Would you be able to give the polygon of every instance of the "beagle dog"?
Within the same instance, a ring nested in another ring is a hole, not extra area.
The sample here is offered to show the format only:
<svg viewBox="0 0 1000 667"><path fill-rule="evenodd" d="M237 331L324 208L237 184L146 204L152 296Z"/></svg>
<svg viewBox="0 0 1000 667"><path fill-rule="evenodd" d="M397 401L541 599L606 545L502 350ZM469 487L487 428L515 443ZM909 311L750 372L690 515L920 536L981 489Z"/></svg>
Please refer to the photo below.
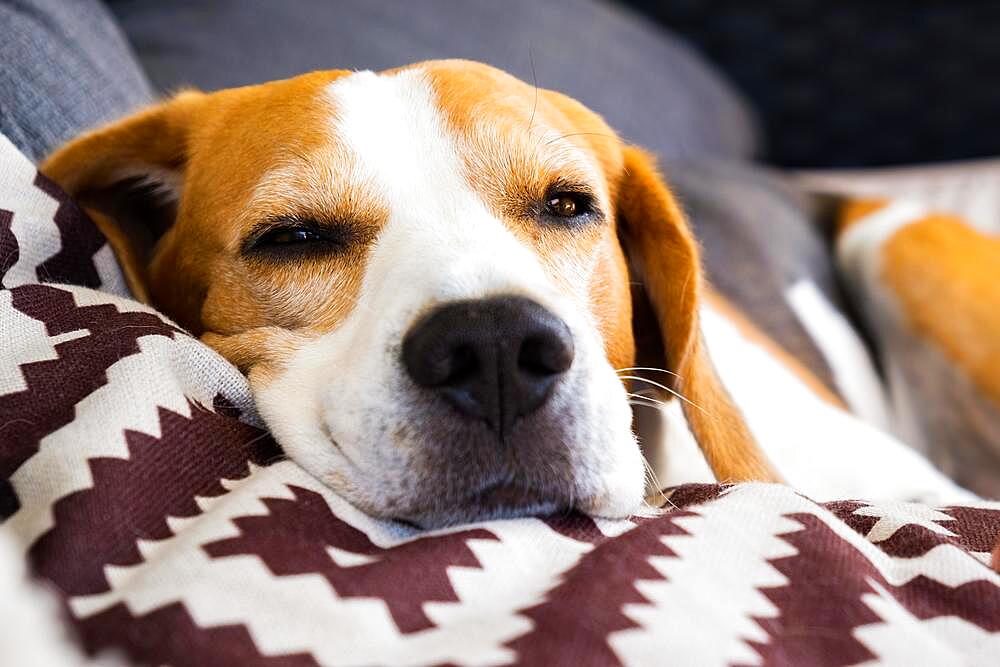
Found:
<svg viewBox="0 0 1000 667"><path fill-rule="evenodd" d="M323 71L281 81L212 93L188 92L64 145L41 168L81 202L108 238L136 297L161 309L248 375L260 413L289 457L369 514L428 525L573 508L601 517L625 517L643 508L647 474L633 425L631 379L652 368L642 382L669 400L718 481L781 480L721 381L708 355L702 325L707 299L696 240L649 153L623 143L599 116L565 95L533 87L484 64L438 60L381 72ZM802 460L814 466L811 450L796 439Z"/></svg>

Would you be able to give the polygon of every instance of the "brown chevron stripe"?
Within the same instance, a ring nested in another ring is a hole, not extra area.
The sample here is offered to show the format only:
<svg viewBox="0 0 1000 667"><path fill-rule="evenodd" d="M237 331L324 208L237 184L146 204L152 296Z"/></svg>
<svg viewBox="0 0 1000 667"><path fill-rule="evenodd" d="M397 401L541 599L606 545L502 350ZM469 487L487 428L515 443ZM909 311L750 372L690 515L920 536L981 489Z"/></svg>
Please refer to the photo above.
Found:
<svg viewBox="0 0 1000 667"><path fill-rule="evenodd" d="M874 526L878 521L878 517L860 514L856 514L856 510L870 506L869 503L858 501L850 501L846 500L826 503L822 504L826 509L830 511L838 518L862 536L866 537Z"/></svg>
<svg viewBox="0 0 1000 667"><path fill-rule="evenodd" d="M13 218L13 214L11 211L0 209L0 289L5 289L4 279L8 271L17 263L19 256L19 247L18 242L11 229Z"/></svg>
<svg viewBox="0 0 1000 667"><path fill-rule="evenodd" d="M767 643L750 642L763 659L764 665L809 665L819 667L834 667L853 664L878 658L854 636L852 630L861 625L878 622L879 618L861 599L862 595L874 592L862 574L872 568L850 545L843 542L812 515L797 514L789 516L805 526L802 530L779 535L799 551L796 555L770 560L771 565L788 578L788 585L772 588L765 588L760 590L779 610L778 618L756 618L757 623L770 635Z"/></svg>
<svg viewBox="0 0 1000 667"><path fill-rule="evenodd" d="M664 494L668 500L665 504L666 508L677 509L689 509L716 499L732 485L700 483L692 483L664 490Z"/></svg>
<svg viewBox="0 0 1000 667"><path fill-rule="evenodd" d="M955 506L941 508L942 512L952 517L954 521L942 523L943 527L956 534L958 538L950 538L956 545L967 550L975 552L989 552L1000 540L1000 510L987 508Z"/></svg>
<svg viewBox="0 0 1000 667"><path fill-rule="evenodd" d="M877 543L877 546L890 556L905 558L918 557L923 555L932 549L943 544L950 544L963 548L977 551L988 552L991 546L986 536L993 534L1000 534L1000 512L992 512L993 520L982 523L982 532L974 537L975 546L982 547L977 549L972 548L968 541L936 533L923 526L912 524L901 526L891 537ZM953 530L953 522L943 521L938 525L949 531Z"/></svg>
<svg viewBox="0 0 1000 667"><path fill-rule="evenodd" d="M107 382L106 369L121 359L139 352L138 338L148 335L173 337L182 332L155 315L141 312L120 312L111 304L77 307L71 293L63 289L42 285L22 285L11 290L14 309L44 323L49 336L88 329L89 334L54 346L59 358L25 364L20 368L27 386L23 391L0 396L0 415L14 416L5 425L0 450L0 478L4 479L0 491L0 506L8 517L19 505L8 479L21 464L37 452L40 439L73 421L77 403Z"/></svg>
<svg viewBox="0 0 1000 667"><path fill-rule="evenodd" d="M45 283L68 283L96 288L102 284L93 259L94 254L106 244L105 237L75 202L71 199L54 183L42 174L38 173L33 184L58 202L58 207L54 215L53 220L59 231L61 246L59 251L35 268L39 281Z"/></svg>
<svg viewBox="0 0 1000 667"><path fill-rule="evenodd" d="M950 516L953 520L940 520L937 524L955 536L936 533L922 526L914 524L903 525L890 537L877 543L878 547L888 555L895 557L919 557L941 544L951 544L963 550L982 553L989 552L1000 537L1000 510L986 508L964 507L945 507L938 510ZM862 536L866 537L880 518L875 516L856 514L856 510L871 505L855 501L839 501L832 503L824 503L825 507Z"/></svg>
<svg viewBox="0 0 1000 667"><path fill-rule="evenodd" d="M753 643L766 664L796 665L801 664L832 666L852 664L878 658L851 633L856 627L882 621L862 600L863 595L876 593L869 581L877 582L918 619L958 616L990 632L1000 631L1000 588L985 580L977 580L952 588L921 575L900 586L893 586L862 553L840 538L816 515L801 513L788 516L804 525L804 529L779 536L798 550L796 555L768 561L790 581L786 586L761 589L781 612L777 619L755 619L770 636L768 643Z"/></svg>
<svg viewBox="0 0 1000 667"><path fill-rule="evenodd" d="M163 409L159 410L161 438L126 430L129 455L128 459L96 458L89 461L93 482L90 488L64 496L54 507L55 525L32 546L29 556L36 574L52 581L66 595L90 595L110 590L103 571L106 565L134 565L142 561L135 539L162 540L172 536L166 517L190 517L202 513L194 498L218 496L226 492L220 481L241 479L249 474L248 460L260 465L282 456L269 435L232 417L221 415L190 402L191 418Z"/></svg>
<svg viewBox="0 0 1000 667"><path fill-rule="evenodd" d="M540 518L550 529L568 538L592 544L597 544L608 539L599 529L593 519L586 515L576 512L571 513L544 517Z"/></svg>
<svg viewBox="0 0 1000 667"><path fill-rule="evenodd" d="M196 623L181 603L174 603L135 617L124 604L119 604L77 623L76 628L88 652L92 654L109 649L125 652L128 657L142 665L170 665L174 667L320 667L311 655L304 653L269 656L260 653L247 629L241 624L204 628Z"/></svg>
<svg viewBox="0 0 1000 667"><path fill-rule="evenodd" d="M662 576L648 561L653 556L675 556L674 552L661 541L662 536L689 534L675 522L679 518L695 515L687 511L675 511L645 522L615 538L597 546L561 577L561 583L550 591L543 602L519 612L533 621L535 630L508 643L517 653L519 665L617 665L620 661L607 642L607 636L614 632L639 626L621 611L626 604L649 602L634 585L641 580L663 580Z"/></svg>
<svg viewBox="0 0 1000 667"><path fill-rule="evenodd" d="M485 529L473 529L428 536L383 550L371 542L365 534L337 518L320 494L298 487L291 487L296 500L269 498L263 501L269 511L269 515L244 517L233 521L241 531L241 536L204 545L205 551L214 558L249 554L259 556L274 574L281 576L315 573L324 576L341 597L371 597L383 599L401 632L410 633L434 627L422 608L426 602L458 602L447 573L449 567L476 567L480 564L467 544L467 540L498 540L494 534ZM327 546L378 558L374 562L345 568L337 565L327 553Z"/></svg>

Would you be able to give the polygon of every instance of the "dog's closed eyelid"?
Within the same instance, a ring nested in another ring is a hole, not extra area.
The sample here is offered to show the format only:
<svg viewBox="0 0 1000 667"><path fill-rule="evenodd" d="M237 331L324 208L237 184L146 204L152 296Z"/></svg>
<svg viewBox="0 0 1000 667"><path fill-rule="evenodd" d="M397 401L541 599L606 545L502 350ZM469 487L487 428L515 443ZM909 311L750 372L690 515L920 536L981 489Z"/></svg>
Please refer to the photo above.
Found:
<svg viewBox="0 0 1000 667"><path fill-rule="evenodd" d="M267 259L280 260L286 258L300 258L304 255L317 256L342 253L365 236L359 231L358 226L351 223L323 223L314 219L295 216L275 216L255 225L245 237L240 245L239 254L248 259Z"/></svg>

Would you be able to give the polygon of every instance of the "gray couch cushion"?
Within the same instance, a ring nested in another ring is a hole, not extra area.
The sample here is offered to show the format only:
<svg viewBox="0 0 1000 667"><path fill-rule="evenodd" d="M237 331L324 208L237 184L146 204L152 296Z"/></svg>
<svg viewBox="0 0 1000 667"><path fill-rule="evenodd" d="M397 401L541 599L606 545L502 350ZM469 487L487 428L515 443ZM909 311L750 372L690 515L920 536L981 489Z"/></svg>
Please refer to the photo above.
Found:
<svg viewBox="0 0 1000 667"><path fill-rule="evenodd" d="M504 69L525 80L572 95L600 113L627 138L672 159L697 155L750 156L758 145L753 115L724 80L677 38L623 9L590 0L491 0L398 2L365 0L274 2L270 0L180 0L168 3L117 1L110 3L155 85L163 92L187 85L210 89L256 83L316 69L382 69L427 59L454 57L480 60Z"/></svg>
<svg viewBox="0 0 1000 667"><path fill-rule="evenodd" d="M100 0L21 0L17 2L0 2L0 130L23 152L37 161L59 144L86 129L121 115L151 99L151 89L112 16Z"/></svg>

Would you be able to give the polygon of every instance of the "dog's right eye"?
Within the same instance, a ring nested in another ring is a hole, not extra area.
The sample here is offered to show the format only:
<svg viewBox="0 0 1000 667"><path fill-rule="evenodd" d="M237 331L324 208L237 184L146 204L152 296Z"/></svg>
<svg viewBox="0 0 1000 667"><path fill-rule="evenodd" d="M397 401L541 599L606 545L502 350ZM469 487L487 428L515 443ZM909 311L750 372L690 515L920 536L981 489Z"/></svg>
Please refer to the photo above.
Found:
<svg viewBox="0 0 1000 667"><path fill-rule="evenodd" d="M319 256L343 252L355 240L356 230L349 224L323 224L310 220L295 218L271 220L263 225L263 229L251 233L243 245L242 254L248 257L261 257L272 256L277 259L291 256L314 255Z"/></svg>
<svg viewBox="0 0 1000 667"><path fill-rule="evenodd" d="M311 242L323 240L321 235L310 229L298 227L300 228L281 228L269 231L264 234L255 241L254 245L255 249L264 246L279 246Z"/></svg>

